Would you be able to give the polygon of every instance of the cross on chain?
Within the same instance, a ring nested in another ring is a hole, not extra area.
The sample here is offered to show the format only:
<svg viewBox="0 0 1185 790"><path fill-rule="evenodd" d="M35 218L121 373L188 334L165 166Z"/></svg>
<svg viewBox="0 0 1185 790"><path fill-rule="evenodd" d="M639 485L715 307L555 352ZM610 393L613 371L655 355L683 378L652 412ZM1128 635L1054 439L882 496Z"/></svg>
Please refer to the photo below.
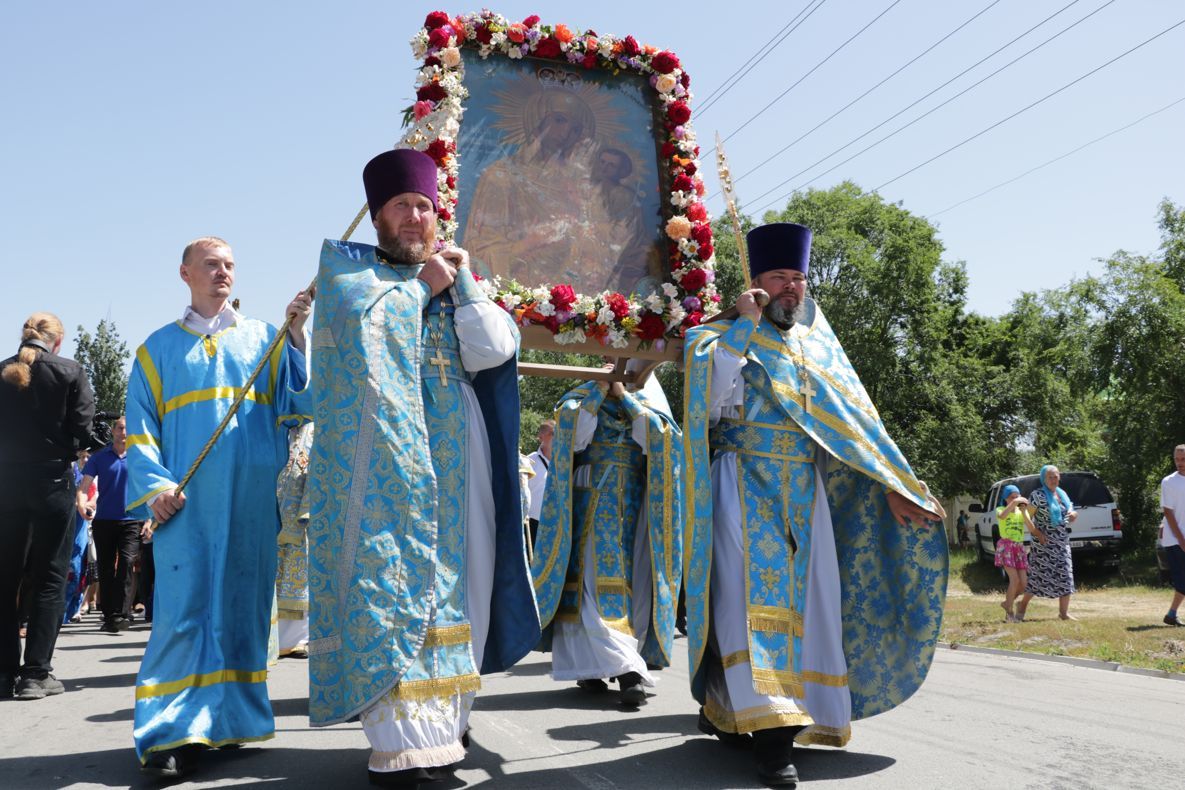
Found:
<svg viewBox="0 0 1185 790"><path fill-rule="evenodd" d="M801 387L801 391L804 398L805 410L807 414L811 414L812 406L812 398L818 393L805 369L800 370Z"/></svg>
<svg viewBox="0 0 1185 790"><path fill-rule="evenodd" d="M437 368L439 376L439 381L442 386L447 383L446 370L449 365L449 361L442 356L442 352L439 348L435 350L435 356L428 359L428 364L435 366Z"/></svg>

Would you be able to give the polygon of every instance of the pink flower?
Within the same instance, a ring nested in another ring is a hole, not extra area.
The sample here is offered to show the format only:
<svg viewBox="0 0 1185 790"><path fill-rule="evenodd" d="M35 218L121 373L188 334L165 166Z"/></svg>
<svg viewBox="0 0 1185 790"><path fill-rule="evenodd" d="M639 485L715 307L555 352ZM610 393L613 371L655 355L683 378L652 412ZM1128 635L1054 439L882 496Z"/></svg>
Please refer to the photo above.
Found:
<svg viewBox="0 0 1185 790"><path fill-rule="evenodd" d="M424 100L415 102L413 109L414 116L416 120L420 120L433 112L435 106L433 102Z"/></svg>

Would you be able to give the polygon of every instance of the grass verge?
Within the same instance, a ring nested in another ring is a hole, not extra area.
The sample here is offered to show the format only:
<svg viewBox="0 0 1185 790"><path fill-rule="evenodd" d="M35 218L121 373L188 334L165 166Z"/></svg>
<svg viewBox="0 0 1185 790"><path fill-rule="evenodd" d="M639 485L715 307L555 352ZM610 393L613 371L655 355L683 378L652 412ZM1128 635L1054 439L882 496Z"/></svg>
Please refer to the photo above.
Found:
<svg viewBox="0 0 1185 790"><path fill-rule="evenodd" d="M1051 655L1063 655L1111 661L1134 667L1185 673L1185 628L1168 627L1161 622L1171 598L1171 588L1153 583L1154 574L1141 567L1132 572L1117 573L1087 568L1075 568L1076 594L1071 598L1070 612L1078 621L1060 621L1056 599L1033 599L1024 623L1005 623L1001 604L1006 585L1000 570L977 561L972 550L952 550L950 578L941 639L971 646L1008 649Z"/></svg>

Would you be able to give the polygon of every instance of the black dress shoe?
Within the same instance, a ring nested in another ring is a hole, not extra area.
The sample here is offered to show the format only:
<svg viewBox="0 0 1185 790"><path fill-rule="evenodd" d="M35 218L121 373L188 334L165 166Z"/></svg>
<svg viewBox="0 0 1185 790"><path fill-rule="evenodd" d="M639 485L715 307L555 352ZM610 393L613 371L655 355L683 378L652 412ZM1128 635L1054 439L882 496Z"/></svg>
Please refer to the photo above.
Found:
<svg viewBox="0 0 1185 790"><path fill-rule="evenodd" d="M203 746L191 744L174 749L159 751L149 754L146 761L140 768L142 774L162 779L177 779L193 772L196 765L198 754L203 750Z"/></svg>
<svg viewBox="0 0 1185 790"><path fill-rule="evenodd" d="M421 767L396 771L380 771L368 770L369 781L371 785L384 787L405 788L416 788L422 783L435 781L439 778L433 769Z"/></svg>
<svg viewBox="0 0 1185 790"><path fill-rule="evenodd" d="M640 705L646 703L647 697L643 684L642 676L636 672L630 672L616 678L620 684L622 702L629 705Z"/></svg>
<svg viewBox="0 0 1185 790"><path fill-rule="evenodd" d="M724 744L737 748L748 748L752 743L752 737L746 733L728 733L717 728L708 718L701 706L698 717L697 727L701 733L717 737Z"/></svg>
<svg viewBox="0 0 1185 790"><path fill-rule="evenodd" d="M793 763L793 748L794 738L800 727L778 727L756 731L753 735L754 754L759 776L765 783L773 787L797 788L798 778L797 771Z"/></svg>
<svg viewBox="0 0 1185 790"><path fill-rule="evenodd" d="M582 679L577 681L577 686L583 690L590 693L604 693L608 691L608 684L602 679L597 678L595 679Z"/></svg>

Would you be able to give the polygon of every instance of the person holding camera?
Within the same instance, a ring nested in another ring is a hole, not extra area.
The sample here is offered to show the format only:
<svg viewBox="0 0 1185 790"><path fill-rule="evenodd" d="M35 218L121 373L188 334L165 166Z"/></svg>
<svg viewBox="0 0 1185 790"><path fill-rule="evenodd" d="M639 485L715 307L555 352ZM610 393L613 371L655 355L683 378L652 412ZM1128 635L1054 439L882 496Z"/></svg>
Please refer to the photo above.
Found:
<svg viewBox="0 0 1185 790"><path fill-rule="evenodd" d="M125 417L119 416L112 425L110 444L90 457L85 466L76 504L79 515L92 521L92 534L98 558L99 576L99 604L103 617L102 632L119 633L128 628L132 622L131 609L134 578L132 571L139 549L141 520L130 517L126 505L127 479L127 437ZM98 482L98 497L93 501L88 499L83 492L89 491L92 481Z"/></svg>

